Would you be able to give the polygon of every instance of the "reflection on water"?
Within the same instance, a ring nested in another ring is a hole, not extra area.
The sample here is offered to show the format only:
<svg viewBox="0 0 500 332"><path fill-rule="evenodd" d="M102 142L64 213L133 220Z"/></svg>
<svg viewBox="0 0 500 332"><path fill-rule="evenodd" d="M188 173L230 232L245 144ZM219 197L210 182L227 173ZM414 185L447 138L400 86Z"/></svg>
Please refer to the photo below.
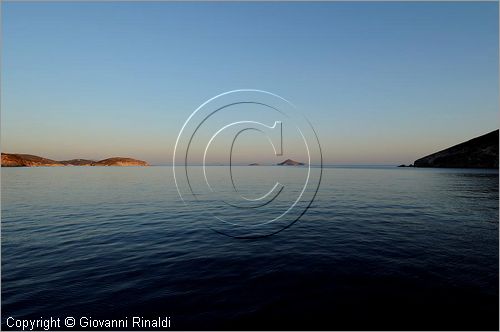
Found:
<svg viewBox="0 0 500 332"><path fill-rule="evenodd" d="M171 167L127 168L69 168L40 168L2 169L2 325L9 316L38 318L42 316L91 316L95 318L122 318L126 316L171 316L172 329L498 329L498 171L475 170L326 167L318 196L307 214L292 227L272 237L256 240L235 240L210 231L202 211L181 202L174 185ZM238 186L248 193L260 194L268 190L278 172L291 187L303 180L301 170L272 167L242 167L237 170Z"/></svg>

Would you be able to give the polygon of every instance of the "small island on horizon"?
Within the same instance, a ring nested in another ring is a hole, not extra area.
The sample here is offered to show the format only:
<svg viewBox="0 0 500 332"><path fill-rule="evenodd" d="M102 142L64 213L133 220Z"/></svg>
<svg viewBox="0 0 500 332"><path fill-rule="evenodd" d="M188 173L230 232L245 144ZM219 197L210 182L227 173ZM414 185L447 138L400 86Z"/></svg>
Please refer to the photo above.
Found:
<svg viewBox="0 0 500 332"><path fill-rule="evenodd" d="M279 166L299 166L304 165L304 163L295 161L290 159L288 159L282 162L277 164Z"/></svg>
<svg viewBox="0 0 500 332"><path fill-rule="evenodd" d="M75 159L59 161L54 160L34 155L9 153L1 153L1 167L47 167L70 166L149 166L149 164L145 161L135 159L126 157L113 157L97 161L85 159Z"/></svg>
<svg viewBox="0 0 500 332"><path fill-rule="evenodd" d="M287 159L282 162L275 164L277 166L299 166L304 165L304 163L295 161L291 159ZM263 164L257 163L251 163L246 166L264 166Z"/></svg>

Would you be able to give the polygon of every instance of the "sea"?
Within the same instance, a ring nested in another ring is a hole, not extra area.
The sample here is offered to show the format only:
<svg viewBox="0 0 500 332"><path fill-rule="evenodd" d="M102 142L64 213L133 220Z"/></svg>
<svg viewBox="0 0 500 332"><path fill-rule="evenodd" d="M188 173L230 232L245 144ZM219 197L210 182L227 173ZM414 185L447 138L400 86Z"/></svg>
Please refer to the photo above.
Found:
<svg viewBox="0 0 500 332"><path fill-rule="evenodd" d="M149 322L168 319L169 327L150 327L149 330L408 330L499 330L499 170L398 168L393 166L324 166L315 196L301 216L287 221L279 231L257 237L242 238L216 231L218 223L230 232L233 223L220 220L207 212L223 212L224 204L215 193L206 200L177 190L171 165L146 167L67 167L1 168L1 310L2 330L22 329L14 325L30 320L60 319L60 325L50 329L109 330L100 324L121 319L129 324L113 330L134 329L134 319ZM277 182L301 189L306 167L234 167L235 187L221 185L216 189L237 198L235 191L248 198L265 194ZM267 230L268 222L289 198L285 197L277 206L265 205L243 209L245 218L259 221L250 227ZM226 167L210 166L208 172L215 187L227 179ZM241 225L239 217L231 212L224 217L236 217L234 225ZM289 197L299 192L291 189Z"/></svg>

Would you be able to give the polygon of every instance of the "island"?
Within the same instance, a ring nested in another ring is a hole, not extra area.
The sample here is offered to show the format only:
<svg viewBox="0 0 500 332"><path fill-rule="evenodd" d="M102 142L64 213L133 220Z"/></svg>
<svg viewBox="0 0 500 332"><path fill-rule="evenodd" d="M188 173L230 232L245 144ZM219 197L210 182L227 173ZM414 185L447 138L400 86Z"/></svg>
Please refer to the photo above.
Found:
<svg viewBox="0 0 500 332"><path fill-rule="evenodd" d="M419 159L413 163L413 167L427 167L450 168L499 168L499 129L486 134L429 155Z"/></svg>
<svg viewBox="0 0 500 332"><path fill-rule="evenodd" d="M147 162L131 158L117 157L114 157L110 158L95 162L96 163L91 166L149 166Z"/></svg>
<svg viewBox="0 0 500 332"><path fill-rule="evenodd" d="M252 163L247 166L260 166L260 164L258 163Z"/></svg>
<svg viewBox="0 0 500 332"><path fill-rule="evenodd" d="M97 161L85 159L77 159L58 161L34 155L10 153L1 153L1 167L44 167L67 166L150 166L147 162L131 158L123 157L115 157Z"/></svg>
<svg viewBox="0 0 500 332"><path fill-rule="evenodd" d="M305 164L300 162L299 162L289 159L286 160L282 162L277 164L277 165L282 166L300 166Z"/></svg>
<svg viewBox="0 0 500 332"><path fill-rule="evenodd" d="M62 164L69 166L92 166L96 163L94 160L82 159L71 159L73 160L61 161Z"/></svg>

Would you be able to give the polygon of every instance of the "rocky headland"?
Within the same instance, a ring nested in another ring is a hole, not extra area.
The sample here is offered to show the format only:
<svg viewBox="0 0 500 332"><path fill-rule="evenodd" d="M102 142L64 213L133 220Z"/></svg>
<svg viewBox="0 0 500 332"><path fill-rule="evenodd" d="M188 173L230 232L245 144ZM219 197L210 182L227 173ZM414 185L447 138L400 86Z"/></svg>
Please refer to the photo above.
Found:
<svg viewBox="0 0 500 332"><path fill-rule="evenodd" d="M486 134L429 155L415 161L412 166L415 167L427 167L450 168L499 168L499 129Z"/></svg>
<svg viewBox="0 0 500 332"><path fill-rule="evenodd" d="M1 153L1 167L42 167L65 166L149 166L147 162L131 158L121 157L114 157L98 161L83 159L77 159L58 161L33 155L25 154Z"/></svg>

